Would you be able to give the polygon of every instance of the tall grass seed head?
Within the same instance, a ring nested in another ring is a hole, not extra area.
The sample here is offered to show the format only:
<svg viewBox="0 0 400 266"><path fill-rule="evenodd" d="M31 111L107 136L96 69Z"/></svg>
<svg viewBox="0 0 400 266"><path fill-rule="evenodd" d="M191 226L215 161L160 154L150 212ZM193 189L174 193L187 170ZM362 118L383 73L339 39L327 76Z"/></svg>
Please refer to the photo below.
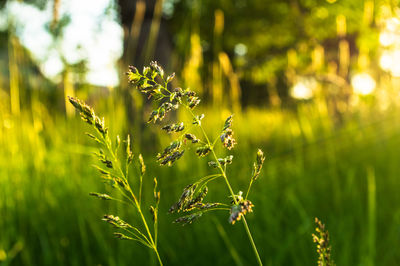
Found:
<svg viewBox="0 0 400 266"><path fill-rule="evenodd" d="M182 209L183 212L187 212L191 211L195 209L204 209L204 205L206 205L202 202L208 192L208 188L206 185L197 195L194 199L193 196L191 199Z"/></svg>
<svg viewBox="0 0 400 266"><path fill-rule="evenodd" d="M158 218L158 212L157 208L155 208L152 206L150 206L149 211L152 216L152 218L153 222L157 222Z"/></svg>
<svg viewBox="0 0 400 266"><path fill-rule="evenodd" d="M94 125L97 130L104 136L106 136L108 131L108 130L105 126L104 119L105 118L101 119L97 116L96 115L94 111L90 106L78 99L70 96L68 96L68 98L70 102L80 113L81 118L86 122L91 125Z"/></svg>
<svg viewBox="0 0 400 266"><path fill-rule="evenodd" d="M146 170L146 164L145 166L144 160L142 154L139 154L138 159L139 159L140 169L140 175L143 176L145 174Z"/></svg>
<svg viewBox="0 0 400 266"><path fill-rule="evenodd" d="M174 78L175 77L175 73L173 73L167 77L166 81L167 83L171 82Z"/></svg>
<svg viewBox="0 0 400 266"><path fill-rule="evenodd" d="M203 114L195 116L194 120L192 124L197 125L201 125L201 121L205 116L206 115Z"/></svg>
<svg viewBox="0 0 400 266"><path fill-rule="evenodd" d="M158 182L156 178L154 178L154 191L153 189L154 198L156 202L157 206L159 204L160 200L160 191L157 191Z"/></svg>
<svg viewBox="0 0 400 266"><path fill-rule="evenodd" d="M233 131L231 128L233 120L233 115L231 115L226 119L220 138L223 145L223 146L229 150L231 150L236 144L237 143L233 136Z"/></svg>
<svg viewBox="0 0 400 266"><path fill-rule="evenodd" d="M91 121L94 119L95 115L93 108L83 102L77 98L76 98L69 96L68 97L68 98L70 102L81 114L81 115Z"/></svg>
<svg viewBox="0 0 400 266"><path fill-rule="evenodd" d="M228 218L229 223L233 224L237 221L241 220L241 217L245 215L249 212L252 212L252 207L254 207L254 205L248 200L242 200L237 203L231 207L229 219Z"/></svg>
<svg viewBox="0 0 400 266"><path fill-rule="evenodd" d="M192 199L194 194L197 187L197 184L189 184L184 188L179 200L179 201L174 204L169 210L170 213L174 213L175 211L179 212L183 210L184 210L187 205Z"/></svg>
<svg viewBox="0 0 400 266"><path fill-rule="evenodd" d="M95 192L90 192L89 195L95 197L96 197L103 200L111 200L112 198L107 194L103 194Z"/></svg>
<svg viewBox="0 0 400 266"><path fill-rule="evenodd" d="M256 158L256 162L254 162L253 167L253 172L252 179L253 181L257 179L259 176L261 172L261 170L263 166L264 160L265 162L265 157L263 151L260 149L258 149Z"/></svg>
<svg viewBox="0 0 400 266"><path fill-rule="evenodd" d="M107 168L113 169L113 165L111 161L109 160L105 154L102 149L99 149L99 151L94 153L98 158L100 162L104 164Z"/></svg>
<svg viewBox="0 0 400 266"><path fill-rule="evenodd" d="M233 149L233 148L237 143L233 136L233 130L229 128L223 132L220 137L224 147L228 149L229 150Z"/></svg>
<svg viewBox="0 0 400 266"><path fill-rule="evenodd" d="M315 218L316 229L316 234L312 234L313 240L317 245L317 251L319 255L318 262L318 266L333 266L335 265L331 257L331 248L330 244L329 233L326 229L324 224L317 218Z"/></svg>
<svg viewBox="0 0 400 266"><path fill-rule="evenodd" d="M224 158L218 158L218 162L212 161L208 162L208 165L214 168L217 168L218 167L218 163L221 165L222 166L224 166L232 163L233 159L233 155L230 155Z"/></svg>
<svg viewBox="0 0 400 266"><path fill-rule="evenodd" d="M175 223L181 223L183 226L187 224L191 224L194 221L201 217L203 213L202 212L199 212L191 214L181 217L177 218L174 222Z"/></svg>
<svg viewBox="0 0 400 266"><path fill-rule="evenodd" d="M162 79L164 76L164 71L160 65L159 66L157 61L153 61L151 62L150 63L150 67L152 71L153 69L153 73L157 73L157 75L159 75Z"/></svg>
<svg viewBox="0 0 400 266"><path fill-rule="evenodd" d="M196 149L196 153L199 157L203 157L207 155L211 152L211 148L207 145L199 147Z"/></svg>
<svg viewBox="0 0 400 266"><path fill-rule="evenodd" d="M223 131L228 130L226 129L231 128L233 120L233 115L230 115L226 120L224 124Z"/></svg>
<svg viewBox="0 0 400 266"><path fill-rule="evenodd" d="M128 81L132 83L134 83L138 81L139 81L140 77L139 73L136 67L132 66L129 66L128 68L128 72L126 73L128 77Z"/></svg>
<svg viewBox="0 0 400 266"><path fill-rule="evenodd" d="M130 225L121 219L117 216L111 215L104 215L102 220L105 221L110 224L117 228L121 228L121 229L130 227Z"/></svg>
<svg viewBox="0 0 400 266"><path fill-rule="evenodd" d="M180 123L176 123L169 125L163 126L161 129L166 131L168 133L175 132L179 132L183 130L184 130L185 126L184 128L184 123L182 122Z"/></svg>
<svg viewBox="0 0 400 266"><path fill-rule="evenodd" d="M183 155L184 151L185 150L180 150L180 149L182 142L178 140L171 142L170 145L165 148L163 152L158 154L157 157L157 161L162 165L167 165L169 166Z"/></svg>
<svg viewBox="0 0 400 266"><path fill-rule="evenodd" d="M195 135L190 133L186 133L184 136L186 140L191 141L193 143L198 143L199 141Z"/></svg>
<svg viewBox="0 0 400 266"><path fill-rule="evenodd" d="M133 154L131 146L131 139L129 134L128 133L125 143L126 141L126 156L127 164L130 164L133 160L134 155Z"/></svg>
<svg viewBox="0 0 400 266"><path fill-rule="evenodd" d="M121 240L135 240L134 238L127 236L124 234L119 232L115 232L113 233L115 237Z"/></svg>

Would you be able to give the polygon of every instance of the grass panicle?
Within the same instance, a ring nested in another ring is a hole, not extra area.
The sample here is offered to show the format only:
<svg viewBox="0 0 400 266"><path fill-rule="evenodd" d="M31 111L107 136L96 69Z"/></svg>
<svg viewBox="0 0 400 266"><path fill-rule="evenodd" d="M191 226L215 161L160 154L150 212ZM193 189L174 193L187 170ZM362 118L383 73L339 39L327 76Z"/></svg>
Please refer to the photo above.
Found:
<svg viewBox="0 0 400 266"><path fill-rule="evenodd" d="M335 265L332 258L331 257L331 248L330 244L329 233L326 229L324 224L317 218L315 218L316 230L315 228L316 234L312 234L313 241L317 244L317 252L319 256L318 259L318 266L333 266Z"/></svg>
<svg viewBox="0 0 400 266"><path fill-rule="evenodd" d="M153 232L151 232L148 223L142 210L142 204L141 200L142 194L142 183L146 168L142 155L134 156L131 145L131 140L128 134L125 141L125 160L121 162L119 154L121 143L121 139L118 135L114 141L111 140L104 119L97 116L93 108L75 97L69 97L69 101L80 113L81 118L92 127L93 133L86 134L99 145L99 149L95 154L101 164L94 166L100 173L102 179L114 189L115 197L104 193L91 192L90 195L103 200L112 200L133 206L136 213L140 218L141 224L132 225L118 217L110 214L104 215L102 220L110 224L119 231L114 233L117 239L136 241L148 247L154 251L157 257L159 264L163 265L159 255L157 246L158 224L158 210L160 198L160 193L157 189L157 181L154 177L155 182L154 189L155 205L150 207L150 211L153 223ZM135 161L139 166L139 187L137 192L133 188L130 184L129 171L130 165Z"/></svg>
<svg viewBox="0 0 400 266"><path fill-rule="evenodd" d="M164 125L160 128L170 134L175 133L176 137L163 151L156 156L160 165L172 165L182 157L188 145L194 145L195 153L200 157L212 156L212 160L208 162L214 173L210 175L200 178L195 182L185 187L179 200L170 208L169 212L191 212L175 220L176 223L189 224L201 217L205 213L216 210L228 212L228 221L233 225L238 219L242 221L254 252L258 264L262 266L262 263L245 218L246 213L252 212L253 203L247 199L252 183L259 177L265 157L260 149L257 153L257 158L250 181L247 193L245 198L235 195L226 173L226 167L233 162L233 156L229 155L221 159L216 153L216 147L219 138L224 149L232 150L237 143L232 127L233 114L227 118L220 132L216 134L215 140L211 141L203 126L202 122L205 115L194 113L201 100L192 89L173 88L170 83L174 77L174 73L166 78L162 67L156 62L151 62L149 67L145 67L141 73L136 67L131 66L127 72L128 80L141 92L147 95L149 99L153 99L155 106L148 119L149 123L162 122L170 111L182 108L190 114L191 121L177 121L171 124ZM227 186L232 202L224 203L207 203L203 202L208 191L209 182L221 177ZM197 134L199 131L202 137Z"/></svg>

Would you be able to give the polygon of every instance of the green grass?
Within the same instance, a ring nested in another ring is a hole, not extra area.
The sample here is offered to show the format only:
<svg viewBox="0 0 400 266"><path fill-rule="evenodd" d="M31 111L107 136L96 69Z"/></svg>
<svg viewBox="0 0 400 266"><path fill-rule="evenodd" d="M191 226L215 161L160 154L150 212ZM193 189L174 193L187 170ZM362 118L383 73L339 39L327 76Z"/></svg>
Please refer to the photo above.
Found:
<svg viewBox="0 0 400 266"><path fill-rule="evenodd" d="M400 111L394 107L385 113L366 108L348 118L342 127L336 129L328 118L323 105L308 104L300 107L297 113L251 109L242 114L235 114L234 129L239 143L233 153L235 162L228 170L233 189L246 186L257 146L266 152L263 174L252 189L251 201L255 204L254 214L246 215L264 265L316 265L317 256L311 235L314 231L314 217L319 217L326 225L330 233L334 259L337 265L396 265L400 263L399 247L400 209L399 179L400 165ZM96 147L82 134L89 129L76 117L68 119L53 109L35 118L31 111L23 111L19 118L0 112L0 265L158 265L150 251L134 243L114 239L108 225L100 220L102 215L116 210L121 218L135 219L130 212L111 203L98 201L88 196L91 191L107 192L107 188L101 183L95 170L90 167L95 161L90 154ZM152 197L152 177L157 175L161 192L159 250L166 265L226 265L241 261L245 265L255 265L254 257L243 230L229 224L227 215L215 214L225 234L221 230L212 216L204 216L200 222L182 227L171 222L177 217L166 212L180 195L183 187L207 171L207 159L199 160L189 152L171 168L159 167L155 160L155 154L171 140L166 136L156 137L157 127L151 127L142 132L131 132L135 142L135 135L140 133L141 145L148 171L143 196ZM113 134L127 131L123 110L116 99L111 98L103 102L95 102L96 112L105 115ZM206 110L217 115L206 117L203 122L211 132L218 132L226 117L224 110ZM221 179L209 194L209 200L225 200L226 188Z"/></svg>

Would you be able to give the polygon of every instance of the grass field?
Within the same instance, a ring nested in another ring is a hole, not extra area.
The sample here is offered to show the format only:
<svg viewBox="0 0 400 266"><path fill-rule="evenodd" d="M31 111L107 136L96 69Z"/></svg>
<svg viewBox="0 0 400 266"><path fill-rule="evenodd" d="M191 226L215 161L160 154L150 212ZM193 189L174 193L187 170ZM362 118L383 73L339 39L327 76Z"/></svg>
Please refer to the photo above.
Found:
<svg viewBox="0 0 400 266"><path fill-rule="evenodd" d="M256 182L250 198L255 205L254 210L247 218L264 265L316 265L317 256L311 235L314 230L314 217L319 217L326 225L330 233L334 259L337 265L400 265L400 255L397 250L400 243L400 197L399 190L400 154L400 108L391 105L384 113L376 106L363 105L347 116L342 125L336 126L330 121L324 102L303 104L293 111L249 109L235 116L234 127L238 144L233 152L234 162L227 170L234 189L246 187L257 147L262 148L267 156L261 178ZM100 219L103 214L116 212L127 220L135 222L136 217L121 205L96 200L87 195L92 191L109 192L107 187L102 184L95 169L91 165L95 163L92 154L96 147L83 133L89 129L76 115L68 118L61 111L48 108L38 99L30 108L22 108L21 115L11 115L3 101L0 118L0 265L158 265L151 251L132 242L116 240L112 235L112 229ZM227 212L204 215L201 220L183 227L172 222L177 216L167 213L169 207L179 198L183 187L209 171L206 159L198 160L189 152L172 168L158 166L154 156L171 140L164 134L158 134L158 127L152 126L139 132L132 132L136 152L139 148L144 155L148 171L145 178L144 191L145 198L152 199L152 181L154 176L158 177L161 193L159 251L166 265L255 265L255 261L245 233L240 224L229 225ZM118 98L112 96L92 103L98 113L105 116L112 134L127 133L126 116ZM207 115L203 123L212 132L219 131L229 110L203 109ZM225 185L220 179L211 189L207 200L229 201Z"/></svg>

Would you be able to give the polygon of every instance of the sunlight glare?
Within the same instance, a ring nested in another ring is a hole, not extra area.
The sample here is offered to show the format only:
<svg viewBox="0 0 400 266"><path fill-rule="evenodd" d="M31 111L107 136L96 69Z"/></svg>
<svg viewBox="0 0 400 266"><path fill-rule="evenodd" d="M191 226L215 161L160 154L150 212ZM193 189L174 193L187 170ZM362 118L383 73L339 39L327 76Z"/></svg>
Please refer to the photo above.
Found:
<svg viewBox="0 0 400 266"><path fill-rule="evenodd" d="M393 61L393 60L392 56L390 52L385 52L381 55L380 59L379 64L380 62L380 67L385 71L390 71L392 67Z"/></svg>
<svg viewBox="0 0 400 266"><path fill-rule="evenodd" d="M313 91L317 85L315 80L314 79L306 78L302 78L291 88L290 93L291 96L296 99L300 99L307 100L312 98L314 94Z"/></svg>
<svg viewBox="0 0 400 266"><path fill-rule="evenodd" d="M400 60L400 50L396 50L392 52L391 57L392 62L390 70L391 74L396 77L400 77L400 65L396 62L399 62Z"/></svg>
<svg viewBox="0 0 400 266"><path fill-rule="evenodd" d="M386 27L389 31L394 32L396 32L398 29L400 25L400 20L398 18L394 17L393 17L389 19L388 19L386 23Z"/></svg>
<svg viewBox="0 0 400 266"><path fill-rule="evenodd" d="M61 73L64 67L63 63L57 53L52 53L44 63L40 66L42 71L52 78L56 78L57 75Z"/></svg>
<svg viewBox="0 0 400 266"><path fill-rule="evenodd" d="M367 73L358 73L352 77L351 82L352 85L354 90L354 93L361 95L366 95L371 94L374 90L376 86L376 83L374 79Z"/></svg>
<svg viewBox="0 0 400 266"><path fill-rule="evenodd" d="M379 37L379 41L382 46L387 47L391 45L395 42L396 36L394 34L390 32L385 31L381 33Z"/></svg>

